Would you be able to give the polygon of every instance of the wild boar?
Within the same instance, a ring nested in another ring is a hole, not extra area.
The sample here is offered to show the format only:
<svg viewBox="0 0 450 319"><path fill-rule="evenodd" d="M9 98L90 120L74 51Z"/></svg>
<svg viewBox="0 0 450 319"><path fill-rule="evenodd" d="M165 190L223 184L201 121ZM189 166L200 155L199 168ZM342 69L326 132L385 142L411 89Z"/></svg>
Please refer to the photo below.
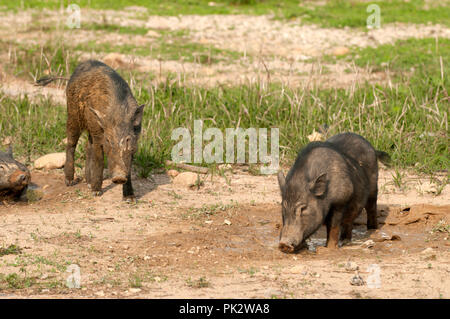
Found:
<svg viewBox="0 0 450 319"><path fill-rule="evenodd" d="M70 186L76 183L74 179L74 154L79 137L84 130L88 131L88 135L85 172L85 178L94 195L101 195L102 191L104 160L104 152L108 160L108 167L114 183L123 184L123 199L128 200L134 199L134 193L131 180L131 171L133 156L137 150L137 144L141 129L144 105L139 106L133 96L130 88L126 82L118 73L104 63L92 59L79 64L74 71L70 78L66 88L68 118L67 119L67 136L66 159L64 170L66 185Z"/></svg>
<svg viewBox="0 0 450 319"><path fill-rule="evenodd" d="M367 140L355 133L343 133L334 136L324 142L312 142L300 151L295 163L285 178L281 170L278 175L278 180L282 197L282 220L283 224L280 234L279 249L284 252L293 252L302 246L305 240L311 235L324 223L327 228L327 248L337 248L339 240L350 241L352 236L353 221L361 212L364 207L367 212L367 229L377 228L377 210L376 206L378 190L377 184L378 178L378 158L384 162L388 162L389 158L387 153L375 150Z"/></svg>
<svg viewBox="0 0 450 319"><path fill-rule="evenodd" d="M30 173L26 166L21 163L17 161L13 158L12 149L10 146L7 152L0 152L0 202L6 200L18 199L21 195L26 189L31 179Z"/></svg>

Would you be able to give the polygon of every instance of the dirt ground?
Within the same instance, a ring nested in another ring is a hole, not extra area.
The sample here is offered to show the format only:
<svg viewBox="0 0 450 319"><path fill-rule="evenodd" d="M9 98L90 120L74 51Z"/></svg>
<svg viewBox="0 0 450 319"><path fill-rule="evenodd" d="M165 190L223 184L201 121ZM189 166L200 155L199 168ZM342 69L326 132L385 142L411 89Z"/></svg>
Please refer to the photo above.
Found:
<svg viewBox="0 0 450 319"><path fill-rule="evenodd" d="M139 200L137 204L128 204L121 201L121 187L104 180L104 196L93 198L83 182L73 187L65 187L62 171L32 171L32 181L44 194L42 199L33 203L18 203L0 207L0 247L15 244L22 248L22 254L0 256L0 273L24 273L34 279L34 284L24 289L7 289L0 292L2 298L18 297L159 298L450 298L450 248L449 233L439 229L450 222L450 188L448 184L436 197L433 184L425 185L415 176L408 177L402 191L392 186L392 171L382 170L379 182L380 192L378 206L380 229L375 232L366 232L365 215L356 220L353 241L336 251L315 248L325 245L325 231L323 226L311 239L307 248L295 254L286 254L279 251L277 245L281 220L279 192L275 176L252 176L240 169L226 177L203 175L204 185L198 189L191 189L172 184L171 178L162 173L153 175L151 179L135 179L134 183ZM77 264L81 270L81 289L71 289L64 287L69 274L62 270L70 264ZM356 274L356 266L364 284L359 286L349 283ZM372 286L375 268L379 270L379 288Z"/></svg>
<svg viewBox="0 0 450 319"><path fill-rule="evenodd" d="M201 189L189 189L172 184L171 178L162 172L147 179L134 178L133 182L139 199L137 205L121 202L121 187L104 180L104 195L93 198L84 182L66 188L62 171L32 171L32 182L43 195L43 199L30 203L0 204L0 248L14 244L21 248L21 253L0 256L0 273L30 280L31 284L19 289L10 287L21 283L12 282L0 292L1 298L228 298L450 298L450 235L446 227L450 222L450 185L442 186L448 173L435 174L434 179L405 172L400 188L396 184L393 171L381 169L379 183L380 194L378 202L380 229L376 232L367 232L363 215L356 222L353 241L336 251L315 250L326 243L323 227L310 239L308 248L294 254L284 254L277 249L281 219L279 191L276 176L254 176L239 167L225 177L205 175ZM99 16L108 15L110 23L146 27L150 29L189 30L188 40L252 55L253 59L241 58L234 62L209 65L122 55L115 56L140 72L177 73L189 82L206 86L239 81L244 82L267 76L266 67L272 79L295 86L316 85L351 88L359 81L389 82L389 74L362 69L344 62L328 65L319 58L342 46L350 48L389 43L410 37L450 37L449 29L441 26L387 25L378 30L364 31L328 29L302 25L296 20L284 22L265 16L196 16L139 18L139 8L121 12L83 12L83 22L97 21ZM149 45L153 40L152 36L115 35L109 39L103 31L75 30L71 33L49 33L33 26L40 21L58 21L58 12L45 11L41 14L31 11L0 13L0 38L25 43L45 43L51 37L71 42L96 40ZM5 73L0 67L0 89L9 96L27 95L38 100L44 94L65 105L64 87L37 88L28 82ZM81 273L81 289L70 289L65 286L70 273L64 270L71 264L79 265ZM352 278L359 276L366 282L362 285L351 285ZM107 54L94 55L85 53L87 57L104 58ZM10 59L4 54L0 59L0 66ZM372 287L373 279L379 278L379 287Z"/></svg>

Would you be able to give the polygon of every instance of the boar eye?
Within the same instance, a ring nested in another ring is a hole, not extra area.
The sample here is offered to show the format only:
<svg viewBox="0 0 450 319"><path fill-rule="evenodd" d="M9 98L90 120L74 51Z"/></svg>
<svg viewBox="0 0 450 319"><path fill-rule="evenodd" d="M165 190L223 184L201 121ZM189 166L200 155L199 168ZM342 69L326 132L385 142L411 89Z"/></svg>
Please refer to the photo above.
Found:
<svg viewBox="0 0 450 319"><path fill-rule="evenodd" d="M303 204L299 204L296 208L296 215L299 216L303 215L305 210L307 206Z"/></svg>

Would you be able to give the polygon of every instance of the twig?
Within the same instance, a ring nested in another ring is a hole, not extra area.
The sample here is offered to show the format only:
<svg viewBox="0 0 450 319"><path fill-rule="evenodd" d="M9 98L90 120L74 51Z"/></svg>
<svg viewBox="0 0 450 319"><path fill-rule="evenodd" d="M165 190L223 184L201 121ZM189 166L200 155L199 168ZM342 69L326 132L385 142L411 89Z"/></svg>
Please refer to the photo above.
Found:
<svg viewBox="0 0 450 319"><path fill-rule="evenodd" d="M176 163L169 160L166 160L165 164L168 166L170 166L172 165L178 168L190 171L196 172L202 174L207 174L209 170L207 169L209 168L195 166L183 163Z"/></svg>

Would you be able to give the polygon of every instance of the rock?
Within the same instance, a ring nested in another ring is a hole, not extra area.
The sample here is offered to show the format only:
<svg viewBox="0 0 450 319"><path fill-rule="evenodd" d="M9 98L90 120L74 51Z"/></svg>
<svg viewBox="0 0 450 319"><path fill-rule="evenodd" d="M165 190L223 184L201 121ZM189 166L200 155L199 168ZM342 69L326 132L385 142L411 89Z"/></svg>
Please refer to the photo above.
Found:
<svg viewBox="0 0 450 319"><path fill-rule="evenodd" d="M224 224L229 225L231 225L231 221L230 221L226 219L224 220Z"/></svg>
<svg viewBox="0 0 450 319"><path fill-rule="evenodd" d="M427 248L420 253L425 254L434 253L434 252L433 248L429 247Z"/></svg>
<svg viewBox="0 0 450 319"><path fill-rule="evenodd" d="M313 133L307 136L307 137L310 142L319 141L323 141L324 139L324 135L318 132L314 131L313 132Z"/></svg>
<svg viewBox="0 0 450 319"><path fill-rule="evenodd" d="M367 248L372 248L375 244L376 243L372 240L368 240L366 241L362 244L361 245L362 247Z"/></svg>
<svg viewBox="0 0 450 319"><path fill-rule="evenodd" d="M305 272L304 267L300 265L295 265L297 266L292 267L290 270L291 273L296 274L303 274Z"/></svg>
<svg viewBox="0 0 450 319"><path fill-rule="evenodd" d="M66 159L66 155L65 151L60 153L53 153L45 155L39 158L34 161L34 168L39 169L55 169L64 167L64 166Z"/></svg>
<svg viewBox="0 0 450 319"><path fill-rule="evenodd" d="M187 186L189 187L195 185L196 185L198 178L198 174L191 172L183 172L179 174L174 178L173 183L177 185Z"/></svg>
<svg viewBox="0 0 450 319"><path fill-rule="evenodd" d="M218 164L218 169L221 170L231 170L232 168L233 167L229 164L220 164L219 166Z"/></svg>
<svg viewBox="0 0 450 319"><path fill-rule="evenodd" d="M172 169L167 171L167 175L173 178L177 176L178 174L179 176L179 172L176 170Z"/></svg>
<svg viewBox="0 0 450 319"><path fill-rule="evenodd" d="M348 54L351 51L346 47L338 47L333 50L333 55L338 56L340 56Z"/></svg>
<svg viewBox="0 0 450 319"><path fill-rule="evenodd" d="M350 281L350 283L351 285L360 286L364 285L365 283L363 279L359 274L357 270L355 273L355 275Z"/></svg>
<svg viewBox="0 0 450 319"><path fill-rule="evenodd" d="M103 62L108 65L112 68L114 69L119 67L123 67L126 64L124 60L122 55L118 53L110 53L103 58Z"/></svg>
<svg viewBox="0 0 450 319"><path fill-rule="evenodd" d="M153 30L148 30L146 34L146 36L154 38L157 38L161 36L161 34Z"/></svg>
<svg viewBox="0 0 450 319"><path fill-rule="evenodd" d="M141 289L139 288L130 288L129 291L131 293L137 293L141 292Z"/></svg>
<svg viewBox="0 0 450 319"><path fill-rule="evenodd" d="M348 271L355 271L359 269L359 267L355 262L351 262L349 260L345 266L345 269Z"/></svg>
<svg viewBox="0 0 450 319"><path fill-rule="evenodd" d="M100 297L104 297L105 295L104 291L99 291L94 294Z"/></svg>
<svg viewBox="0 0 450 319"><path fill-rule="evenodd" d="M12 144L12 138L11 136L7 136L3 139L2 144L5 146L10 146L8 145Z"/></svg>

